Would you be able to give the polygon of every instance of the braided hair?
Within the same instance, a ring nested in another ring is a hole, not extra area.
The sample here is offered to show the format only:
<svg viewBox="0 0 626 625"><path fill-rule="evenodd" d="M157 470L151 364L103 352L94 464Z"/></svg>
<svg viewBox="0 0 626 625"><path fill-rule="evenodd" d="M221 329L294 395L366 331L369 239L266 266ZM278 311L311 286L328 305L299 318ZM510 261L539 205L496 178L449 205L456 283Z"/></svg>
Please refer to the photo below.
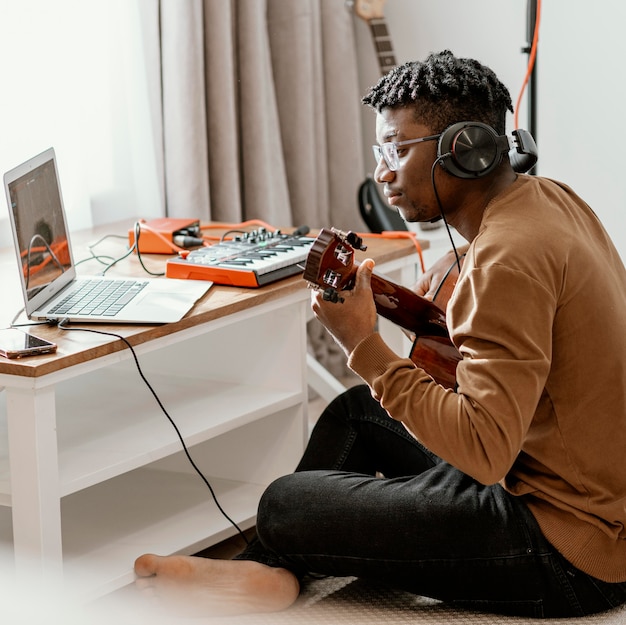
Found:
<svg viewBox="0 0 626 625"><path fill-rule="evenodd" d="M433 132L441 132L454 123L465 121L478 121L489 125L502 135L505 131L507 111L513 111L512 101L508 90L491 69L472 59L457 58L448 50L431 54L422 62L409 62L395 68L381 78L361 101L379 112L386 107L414 107L417 120L431 128Z"/></svg>

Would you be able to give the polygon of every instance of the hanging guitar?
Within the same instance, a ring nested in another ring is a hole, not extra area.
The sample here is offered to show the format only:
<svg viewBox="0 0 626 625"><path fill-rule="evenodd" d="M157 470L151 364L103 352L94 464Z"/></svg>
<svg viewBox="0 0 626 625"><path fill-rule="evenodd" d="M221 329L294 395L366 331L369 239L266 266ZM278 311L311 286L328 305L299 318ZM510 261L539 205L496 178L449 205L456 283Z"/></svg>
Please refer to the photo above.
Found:
<svg viewBox="0 0 626 625"><path fill-rule="evenodd" d="M386 0L353 0L352 5L355 14L369 25L375 48L379 67L381 75L385 74L397 65L387 26L384 18L383 9Z"/></svg>
<svg viewBox="0 0 626 625"><path fill-rule="evenodd" d="M375 274L372 275L371 286L377 311L382 316L399 326L412 335L414 339L410 357L413 362L422 368L437 382L446 388L454 388L456 383L456 366L462 357L450 340L443 309L458 276L455 264L440 286L435 297L432 301L418 295L411 290L393 283ZM307 256L303 276L312 286L323 291L324 300L342 302L341 291L353 289L358 262L354 260L355 248L362 251L366 249L360 237L352 232L345 232L333 228L321 230Z"/></svg>
<svg viewBox="0 0 626 625"><path fill-rule="evenodd" d="M371 231L377 233L385 231L404 231L408 229L402 217L381 198L377 184L372 177L368 176L361 184L358 190L358 199L360 214ZM396 66L396 61L386 22L383 15L383 6L386 0L353 0L352 7L356 15L367 23L372 36L381 75L385 74Z"/></svg>
<svg viewBox="0 0 626 625"><path fill-rule="evenodd" d="M372 177L368 176L358 188L358 199L360 214L370 230L375 233L380 233L384 231L407 231L408 227L403 219L396 210L392 209L380 195L377 184ZM386 0L353 0L352 5L355 14L367 23L373 40L380 72L383 76L397 65L393 47L383 12L383 7ZM440 227L438 222L420 224L420 229L427 230Z"/></svg>

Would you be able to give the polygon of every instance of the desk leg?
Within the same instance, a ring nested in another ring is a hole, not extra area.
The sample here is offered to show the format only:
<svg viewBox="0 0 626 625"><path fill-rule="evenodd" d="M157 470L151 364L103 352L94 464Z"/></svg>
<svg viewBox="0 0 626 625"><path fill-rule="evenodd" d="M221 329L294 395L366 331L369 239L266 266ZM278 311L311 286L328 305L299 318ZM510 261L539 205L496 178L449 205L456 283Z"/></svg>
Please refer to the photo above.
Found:
<svg viewBox="0 0 626 625"><path fill-rule="evenodd" d="M16 570L19 577L37 575L54 576L62 574L62 560L60 495L54 386L38 389L23 389L7 388L7 407L9 454L11 479L13 529Z"/></svg>

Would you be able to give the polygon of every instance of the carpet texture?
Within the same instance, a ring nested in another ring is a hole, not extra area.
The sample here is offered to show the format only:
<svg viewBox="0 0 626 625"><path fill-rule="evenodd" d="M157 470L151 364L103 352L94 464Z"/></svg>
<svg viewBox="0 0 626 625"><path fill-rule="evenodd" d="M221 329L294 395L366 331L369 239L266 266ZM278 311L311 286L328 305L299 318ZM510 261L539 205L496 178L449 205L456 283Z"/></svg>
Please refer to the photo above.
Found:
<svg viewBox="0 0 626 625"><path fill-rule="evenodd" d="M298 601L289 609L280 613L211 620L211 622L238 625L400 625L408 624L427 625L538 625L543 622L552 625L626 625L626 607L591 616L571 619L538 619L500 616L453 609L440 602L399 591L384 589L355 578L328 578L313 581L305 585Z"/></svg>

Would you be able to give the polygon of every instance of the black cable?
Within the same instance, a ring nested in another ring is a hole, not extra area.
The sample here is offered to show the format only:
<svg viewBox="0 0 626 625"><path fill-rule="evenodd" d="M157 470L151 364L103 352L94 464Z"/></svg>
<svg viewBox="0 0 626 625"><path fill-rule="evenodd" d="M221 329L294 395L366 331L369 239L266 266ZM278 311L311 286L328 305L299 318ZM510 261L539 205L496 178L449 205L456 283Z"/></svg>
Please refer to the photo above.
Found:
<svg viewBox="0 0 626 625"><path fill-rule="evenodd" d="M115 259L105 267L102 271L100 275L104 276L109 269L110 269L119 262L124 259L128 257L134 250L136 246L136 241L135 243L126 253L119 257Z"/></svg>
<svg viewBox="0 0 626 625"><path fill-rule="evenodd" d="M449 153L440 156L435 159L431 168L431 182L438 205L441 217L443 221L455 255L456 263L459 273L461 270L461 257L460 257L453 238L450 227L446 218L436 185L435 180L435 171L436 165L443 161L444 157L445 158L451 155Z"/></svg>
<svg viewBox="0 0 626 625"><path fill-rule="evenodd" d="M145 265L142 258L139 246L139 240L141 233L141 222L136 222L134 226L134 243L130 250L131 253L134 249L136 251L137 257L144 271L150 275L155 276L161 276L165 275L165 272L153 272L149 270Z"/></svg>
<svg viewBox="0 0 626 625"><path fill-rule="evenodd" d="M18 325L15 323L22 313L25 312L25 308L24 307L20 309L13 318L10 324L11 327ZM24 325L28 325L26 324L21 324Z"/></svg>
<svg viewBox="0 0 626 625"><path fill-rule="evenodd" d="M109 238L115 238L120 239L126 241L127 237L123 235L115 234L107 234L105 235L104 235L99 239L93 243L87 245L87 247L90 251L104 241Z"/></svg>
<svg viewBox="0 0 626 625"><path fill-rule="evenodd" d="M152 272L146 267L140 253L138 243L141 231L141 225L139 221L134 224L134 244L128 249L126 253L110 262L102 271L100 275L104 276L106 272L119 262L129 256L135 251L138 259L145 272L152 276L157 276L159 277L165 275L165 272ZM93 247L106 238L104 237L90 247Z"/></svg>
<svg viewBox="0 0 626 625"><path fill-rule="evenodd" d="M23 307L14 317L9 326L15 328L21 327L25 327L43 325L49 325L48 321L31 322L25 323L15 323L18 318L24 310Z"/></svg>
<svg viewBox="0 0 626 625"><path fill-rule="evenodd" d="M220 238L220 242L224 242L229 235L234 235L232 234L239 235L244 235L249 234L249 231L232 229L227 231L222 234Z"/></svg>
<svg viewBox="0 0 626 625"><path fill-rule="evenodd" d="M152 394L163 413L174 429L178 437L189 463L207 487L217 508L224 517L236 530L247 544L249 544L247 537L234 520L228 515L219 502L213 488L208 480L193 460L182 435L177 425L167 411L154 389L145 376L142 370L134 348L126 338L118 334L106 331L84 328L71 328L64 325L67 320L63 320L58 324L58 328L65 331L81 331L88 332L110 336L117 338L124 342L129 349L133 357L138 373Z"/></svg>
<svg viewBox="0 0 626 625"><path fill-rule="evenodd" d="M97 255L92 253L92 255L83 259L79 261L75 262L75 266L94 260L98 261L100 264L107 265L112 261L115 261L115 257L108 255Z"/></svg>
<svg viewBox="0 0 626 625"><path fill-rule="evenodd" d="M126 237L122 235L108 234L103 236L95 242L86 246L91 256L83 259L75 263L77 265L93 260L97 260L100 264L107 265L116 260L115 257L109 255L95 254L94 249L104 241L109 238L113 238L126 240Z"/></svg>

